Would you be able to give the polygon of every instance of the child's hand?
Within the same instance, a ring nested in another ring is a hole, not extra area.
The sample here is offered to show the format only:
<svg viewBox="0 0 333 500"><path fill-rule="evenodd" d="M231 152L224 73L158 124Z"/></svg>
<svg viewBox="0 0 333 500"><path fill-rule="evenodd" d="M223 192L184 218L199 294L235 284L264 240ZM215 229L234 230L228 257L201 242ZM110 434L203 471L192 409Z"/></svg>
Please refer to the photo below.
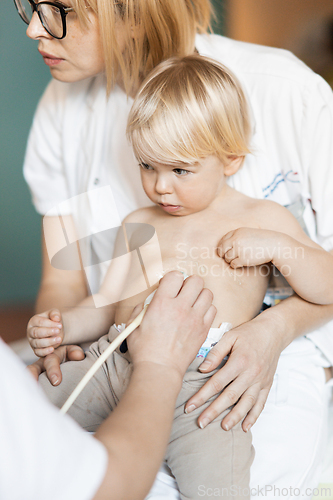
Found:
<svg viewBox="0 0 333 500"><path fill-rule="evenodd" d="M247 267L260 265L272 261L278 248L277 237L277 233L268 230L249 228L244 227L231 231L222 237L217 246L217 253L222 258L233 268Z"/></svg>
<svg viewBox="0 0 333 500"><path fill-rule="evenodd" d="M43 313L33 316L30 320L27 327L27 337L31 347L36 355L40 357L44 357L51 353L62 343L64 335L61 314L59 310L55 309L52 309Z"/></svg>

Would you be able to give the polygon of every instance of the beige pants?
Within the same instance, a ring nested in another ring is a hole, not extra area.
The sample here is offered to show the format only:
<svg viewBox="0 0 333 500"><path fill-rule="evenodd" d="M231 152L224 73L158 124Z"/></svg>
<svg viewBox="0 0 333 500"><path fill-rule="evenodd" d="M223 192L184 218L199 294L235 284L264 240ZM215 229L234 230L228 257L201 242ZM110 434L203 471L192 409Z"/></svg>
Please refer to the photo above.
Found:
<svg viewBox="0 0 333 500"><path fill-rule="evenodd" d="M200 429L197 424L197 419L201 412L209 403L187 415L184 412L184 406L187 400L198 391L212 374L204 375L197 370L203 358L196 358L187 371L177 401L170 440L166 453L166 461L177 481L183 499L197 499L212 497L231 497L235 499L249 499L249 473L254 454L251 433L244 433L239 425L227 432L221 429L220 423L227 411L204 429ZM128 384L132 369L128 354L124 355L118 351L113 353L98 371L77 399L68 412L87 431L95 431L117 405ZM113 326L108 334L92 344L83 361L62 364L63 382L57 387L53 387L43 373L40 378L40 382L49 399L57 406L61 407L78 383L94 362L109 345L118 333Z"/></svg>

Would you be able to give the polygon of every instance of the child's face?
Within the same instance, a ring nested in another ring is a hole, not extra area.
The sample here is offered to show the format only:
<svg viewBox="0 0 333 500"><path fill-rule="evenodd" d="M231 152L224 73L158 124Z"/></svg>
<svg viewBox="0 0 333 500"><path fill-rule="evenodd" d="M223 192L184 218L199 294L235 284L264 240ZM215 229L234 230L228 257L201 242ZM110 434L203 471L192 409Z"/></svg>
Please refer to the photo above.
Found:
<svg viewBox="0 0 333 500"><path fill-rule="evenodd" d="M209 207L221 192L222 188L226 185L225 169L223 163L215 156L210 156L192 165L181 163L172 165L168 164L155 162L150 164L144 163L141 164L141 178L144 190L151 201L160 206L162 210L172 215L181 216L187 215L201 211Z"/></svg>

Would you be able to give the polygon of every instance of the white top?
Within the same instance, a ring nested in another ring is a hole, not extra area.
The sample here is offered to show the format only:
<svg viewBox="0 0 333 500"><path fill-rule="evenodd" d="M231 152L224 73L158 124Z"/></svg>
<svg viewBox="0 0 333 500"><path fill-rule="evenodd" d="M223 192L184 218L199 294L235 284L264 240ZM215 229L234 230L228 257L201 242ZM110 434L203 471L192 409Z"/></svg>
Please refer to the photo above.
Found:
<svg viewBox="0 0 333 500"><path fill-rule="evenodd" d="M107 453L102 444L80 428L70 417L60 415L58 410L47 401L36 383L23 365L0 338L0 496L1 500L92 500L104 477L107 465Z"/></svg>
<svg viewBox="0 0 333 500"><path fill-rule="evenodd" d="M241 192L254 197L271 199L285 205L301 202L305 206L304 217L309 234L328 250L333 248L333 95L328 84L287 51L234 41L217 35L197 35L196 47L199 53L215 58L231 68L244 85L252 107L254 125L253 154L248 155L241 170L230 179L230 184ZM35 206L39 213L45 214L54 207L63 214L72 213L79 229L79 238L118 225L117 219L122 219L134 209L151 204L141 186L138 166L125 135L126 119L132 103L117 86L106 101L105 78L101 75L81 82L65 84L52 79L42 98L35 116L29 140L24 169L25 177L31 189ZM82 245L85 261L100 262L110 260L112 253L113 233L106 238L105 233ZM310 336L333 362L333 323ZM106 266L89 268L88 280L94 293L98 287ZM119 216L113 218L100 201L110 199L103 186L111 186L113 197ZM72 205L62 202L85 192Z"/></svg>

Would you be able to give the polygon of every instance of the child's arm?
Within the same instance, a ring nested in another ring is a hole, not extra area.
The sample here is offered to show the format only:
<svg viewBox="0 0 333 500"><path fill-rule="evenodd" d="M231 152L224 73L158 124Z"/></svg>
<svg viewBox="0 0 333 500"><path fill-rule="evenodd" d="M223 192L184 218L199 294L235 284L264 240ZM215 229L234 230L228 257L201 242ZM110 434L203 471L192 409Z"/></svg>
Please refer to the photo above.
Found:
<svg viewBox="0 0 333 500"><path fill-rule="evenodd" d="M271 262L278 269L298 295L307 301L319 304L328 304L333 303L333 255L327 252L305 235L297 221L288 210L274 203L274 207L269 203L271 221L270 229L239 228L226 234L219 243L218 252L232 268L255 266Z"/></svg>
<svg viewBox="0 0 333 500"><path fill-rule="evenodd" d="M52 353L55 348L62 344L72 344L90 341L94 341L107 332L114 320L116 304L120 299L131 264L131 253L126 253L121 260L117 259L112 260L100 289L98 293L84 299L76 306L67 310L61 314L59 310L53 309L32 317L28 324L27 335L29 342L36 355L40 357ZM117 238L114 255L119 255L119 248L122 238L122 229L119 230Z"/></svg>
<svg viewBox="0 0 333 500"><path fill-rule="evenodd" d="M53 309L37 315L33 316L30 320L27 327L27 335L30 345L37 356L42 357L51 353L62 344L72 344L97 340L101 335L105 334L113 321L115 308L113 304L103 308L96 309L94 303L93 297L88 297L76 307L62 313L57 309Z"/></svg>

